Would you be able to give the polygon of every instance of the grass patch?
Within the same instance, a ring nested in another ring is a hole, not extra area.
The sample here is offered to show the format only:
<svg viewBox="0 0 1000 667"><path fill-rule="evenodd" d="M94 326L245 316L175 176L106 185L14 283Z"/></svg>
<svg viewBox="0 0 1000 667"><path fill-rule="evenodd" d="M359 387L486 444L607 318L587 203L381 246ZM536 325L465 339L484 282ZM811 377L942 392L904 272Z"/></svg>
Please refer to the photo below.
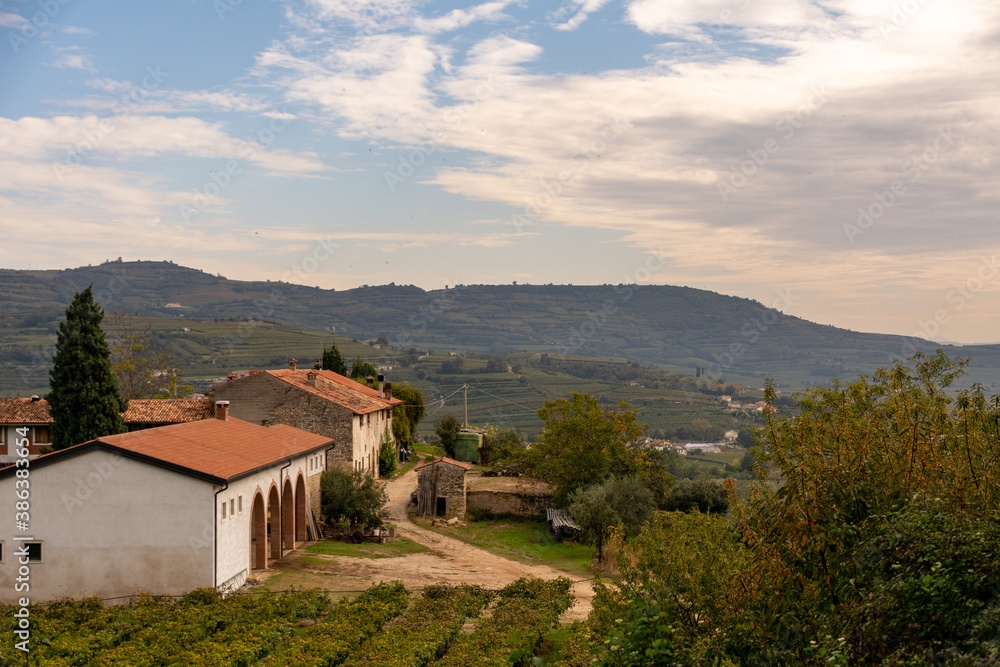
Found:
<svg viewBox="0 0 1000 667"><path fill-rule="evenodd" d="M373 559L398 557L407 555L432 551L427 547L406 538L400 538L385 544L369 543L355 544L347 542L331 541L325 541L306 547L306 553L339 556L368 558Z"/></svg>
<svg viewBox="0 0 1000 667"><path fill-rule="evenodd" d="M447 456L444 448L438 445L433 445L422 443L415 443L413 447L414 451L418 452L425 455L429 455L437 457ZM415 456L410 460L415 460Z"/></svg>
<svg viewBox="0 0 1000 667"><path fill-rule="evenodd" d="M422 461L422 457L415 453L411 455L410 460L401 466L397 467L396 471L393 475L393 480L403 476L415 467L418 463Z"/></svg>
<svg viewBox="0 0 1000 667"><path fill-rule="evenodd" d="M468 521L466 526L446 526L432 527L428 524L421 524L430 529L469 543L510 559L527 563L544 562L573 576L587 577L591 576L590 566L593 550L590 546L572 542L556 542L548 529L547 523L541 520L508 519L504 520Z"/></svg>
<svg viewBox="0 0 1000 667"><path fill-rule="evenodd" d="M327 565L326 561L320 558L309 556L298 557L298 562L302 564L309 565Z"/></svg>
<svg viewBox="0 0 1000 667"><path fill-rule="evenodd" d="M300 590L316 588L327 591L331 600L353 599L363 590L370 586L371 583L357 577L347 578L337 575L316 573L293 569L286 569L271 576L261 585L260 589L275 592L286 591L292 589Z"/></svg>

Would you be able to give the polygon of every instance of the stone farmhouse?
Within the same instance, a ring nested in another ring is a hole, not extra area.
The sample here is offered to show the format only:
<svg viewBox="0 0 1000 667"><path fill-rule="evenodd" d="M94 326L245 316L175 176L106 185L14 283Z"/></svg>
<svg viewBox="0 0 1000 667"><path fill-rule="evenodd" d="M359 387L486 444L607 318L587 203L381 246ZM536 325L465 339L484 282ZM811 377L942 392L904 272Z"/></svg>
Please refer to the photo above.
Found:
<svg viewBox="0 0 1000 667"><path fill-rule="evenodd" d="M257 424L283 424L328 437L335 443L327 464L369 472L378 477L378 450L385 432L392 429L392 408L404 402L391 396L391 383L383 383L380 375L378 386L367 386L331 371L295 369L294 359L289 369L256 371L241 377L233 375L227 382L215 386L206 393L214 399L231 401L233 417Z"/></svg>
<svg viewBox="0 0 1000 667"><path fill-rule="evenodd" d="M440 457L416 467L418 475L417 512L419 516L434 516L463 517L466 511L466 474L472 467L471 463L461 462L450 458Z"/></svg>
<svg viewBox="0 0 1000 667"><path fill-rule="evenodd" d="M53 420L50 415L47 401L37 396L26 398L0 398L0 464L13 462L16 458L11 448L18 429L22 429L29 441L30 457L38 456L44 449L51 447L51 427ZM129 431L207 419L214 416L215 406L211 399L130 399L126 412L122 416Z"/></svg>
<svg viewBox="0 0 1000 667"><path fill-rule="evenodd" d="M319 480L332 439L283 425L265 427L228 416L228 404L220 401L214 418L146 429L105 437L39 457L30 463L28 525L17 527L12 520L0 533L0 602L9 603L23 596L38 603L67 596L116 598L146 591L155 594L179 595L201 586L233 591L253 573L306 539L318 537L315 520L319 515ZM0 468L0 497L15 499L20 466ZM27 576L14 553L26 546ZM17 581L26 581L31 588L17 590Z"/></svg>

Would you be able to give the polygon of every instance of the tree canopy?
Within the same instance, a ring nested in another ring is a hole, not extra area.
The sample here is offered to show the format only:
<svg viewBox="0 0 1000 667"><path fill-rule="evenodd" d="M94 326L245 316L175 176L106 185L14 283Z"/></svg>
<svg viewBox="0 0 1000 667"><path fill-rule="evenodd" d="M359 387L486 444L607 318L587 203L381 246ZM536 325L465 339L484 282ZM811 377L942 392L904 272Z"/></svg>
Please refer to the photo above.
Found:
<svg viewBox="0 0 1000 667"><path fill-rule="evenodd" d="M377 368L370 362L361 360L359 355L351 366L350 377L355 380L364 384L369 376L377 379L378 373Z"/></svg>
<svg viewBox="0 0 1000 667"><path fill-rule="evenodd" d="M448 457L454 457L456 453L456 445L458 435L461 429L461 425L455 417L449 414L439 419L435 427L435 431Z"/></svg>
<svg viewBox="0 0 1000 667"><path fill-rule="evenodd" d="M599 561L603 561L603 548L606 535L610 528L618 527L623 537L638 534L654 510L654 496L641 479L635 476L612 477L607 481L578 489L571 495L569 510L574 520L580 527L584 538L595 544Z"/></svg>
<svg viewBox="0 0 1000 667"><path fill-rule="evenodd" d="M59 450L103 436L126 432L122 414L127 409L127 401L119 388L111 364L109 347L101 325L104 315L103 311L94 299L90 286L75 295L66 312L66 319L59 325L55 352L50 377L50 392L46 397L53 420L52 435L53 449Z"/></svg>
<svg viewBox="0 0 1000 667"><path fill-rule="evenodd" d="M395 406L392 411L393 415L393 436L399 445L408 447L413 444L418 425L425 413L424 397L422 390L405 383L392 386L393 397L402 400L404 404Z"/></svg>
<svg viewBox="0 0 1000 667"><path fill-rule="evenodd" d="M1000 394L988 397L980 385L957 391L953 385L965 365L939 352L931 357L920 354L852 382L811 389L801 396L798 415L780 418L769 412L756 453L758 479L745 494L730 493L730 515L661 511L637 540L616 540L614 548L622 576L610 586L599 585L589 628L599 663L622 665L669 664L914 664L993 664L1000 653L1000 568L995 557L1000 539ZM769 384L765 396L772 403L776 395Z"/></svg>
<svg viewBox="0 0 1000 667"><path fill-rule="evenodd" d="M345 376L349 373L339 349L335 345L331 344L330 346L324 348L319 362L317 368L324 370L329 370Z"/></svg>
<svg viewBox="0 0 1000 667"><path fill-rule="evenodd" d="M112 367L119 387L125 399L175 398L189 395L194 387L178 384L178 372L173 366L173 358L154 340L149 323L144 324L135 316L123 313L113 312L106 317L104 326L108 335Z"/></svg>
<svg viewBox="0 0 1000 667"><path fill-rule="evenodd" d="M642 426L638 423L636 412L623 402L616 408L602 408L597 399L587 394L572 393L572 400L561 399L547 402L538 412L545 424L539 439L526 453L526 466L529 473L553 485L556 489L553 502L565 508L573 491L597 481L602 481L613 475L642 475L645 471L645 453L633 444L642 434Z"/></svg>
<svg viewBox="0 0 1000 667"><path fill-rule="evenodd" d="M387 515L388 496L384 488L370 473L356 470L351 471L338 468L332 468L322 473L320 484L322 513L327 524L334 525L346 520L353 526L368 527L381 527Z"/></svg>

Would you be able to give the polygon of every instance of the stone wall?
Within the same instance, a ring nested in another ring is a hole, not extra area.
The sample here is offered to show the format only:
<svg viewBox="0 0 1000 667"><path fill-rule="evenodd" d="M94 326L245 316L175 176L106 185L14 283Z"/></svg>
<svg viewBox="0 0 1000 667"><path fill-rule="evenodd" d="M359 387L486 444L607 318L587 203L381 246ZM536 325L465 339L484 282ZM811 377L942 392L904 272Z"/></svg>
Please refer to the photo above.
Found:
<svg viewBox="0 0 1000 667"><path fill-rule="evenodd" d="M506 491L480 490L469 490L466 495L466 511L474 508L490 512L494 514L511 514L524 517L533 518L544 514L547 508L553 507L551 494L530 494Z"/></svg>
<svg viewBox="0 0 1000 667"><path fill-rule="evenodd" d="M334 448L328 452L327 466L339 465L350 469L354 464L353 422L356 418L352 411L313 394L301 390L264 373L260 373L228 382L212 389L208 393L213 400L229 400L229 414L235 418L257 424L267 423L280 423L328 437L334 441Z"/></svg>
<svg viewBox="0 0 1000 667"><path fill-rule="evenodd" d="M425 466L418 471L418 515L423 516L435 516L437 511L437 498L445 498L445 509L444 516L451 517L464 517L466 510L466 499L465 468L442 461L438 461Z"/></svg>

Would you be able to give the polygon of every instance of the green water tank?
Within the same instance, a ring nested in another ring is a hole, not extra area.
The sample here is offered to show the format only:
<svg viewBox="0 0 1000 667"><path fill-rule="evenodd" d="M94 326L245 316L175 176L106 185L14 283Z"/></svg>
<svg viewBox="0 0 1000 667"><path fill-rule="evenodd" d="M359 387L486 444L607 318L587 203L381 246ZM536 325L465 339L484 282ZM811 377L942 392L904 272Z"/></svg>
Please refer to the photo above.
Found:
<svg viewBox="0 0 1000 667"><path fill-rule="evenodd" d="M479 451L482 441L482 435L478 433L464 432L460 432L457 436L455 448L456 450L456 460L465 462L478 463L479 459Z"/></svg>

